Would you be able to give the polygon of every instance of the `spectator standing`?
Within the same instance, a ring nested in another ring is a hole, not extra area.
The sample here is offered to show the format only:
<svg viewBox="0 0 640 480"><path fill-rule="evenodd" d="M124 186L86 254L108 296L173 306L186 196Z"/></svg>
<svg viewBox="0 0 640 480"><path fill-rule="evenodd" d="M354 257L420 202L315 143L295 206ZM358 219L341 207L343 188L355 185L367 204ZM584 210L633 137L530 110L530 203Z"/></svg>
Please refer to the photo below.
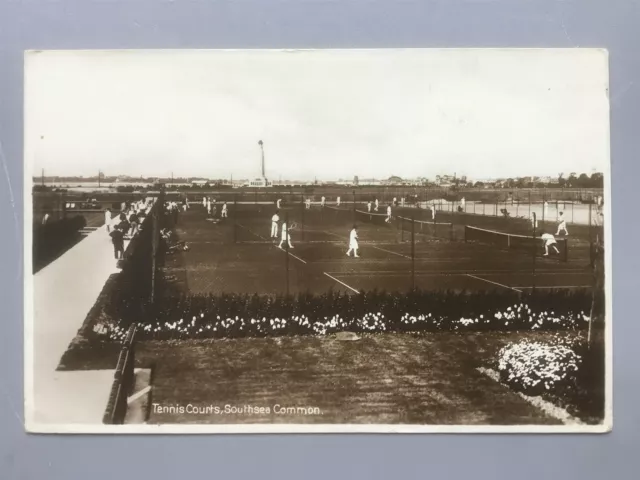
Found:
<svg viewBox="0 0 640 480"><path fill-rule="evenodd" d="M111 232L110 234L114 248L114 256L116 260L122 259L124 251L124 234L120 225L117 225Z"/></svg>

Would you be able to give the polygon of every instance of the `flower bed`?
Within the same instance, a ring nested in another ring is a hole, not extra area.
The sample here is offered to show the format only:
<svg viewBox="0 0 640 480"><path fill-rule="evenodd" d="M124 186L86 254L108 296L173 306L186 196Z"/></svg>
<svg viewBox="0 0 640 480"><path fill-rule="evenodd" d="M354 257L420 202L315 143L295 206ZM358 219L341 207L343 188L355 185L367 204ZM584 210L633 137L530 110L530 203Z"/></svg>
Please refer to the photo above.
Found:
<svg viewBox="0 0 640 480"><path fill-rule="evenodd" d="M456 293L449 292L415 291L408 293L391 293L372 291L354 295L331 292L321 295L304 294L294 297L263 297L255 295L238 295L161 297L155 305L140 309L140 305L131 304L126 295L117 297L116 305L111 305L113 322L105 325L101 331L103 339L120 340L133 320L141 323L139 339L234 338L316 334L321 335L345 331L365 333L400 332L544 330L574 330L586 327L588 318L585 314L590 305L591 295L587 292L555 292L519 297L510 292Z"/></svg>
<svg viewBox="0 0 640 480"><path fill-rule="evenodd" d="M500 374L500 380L515 390L530 395L538 395L546 393L558 393L577 388L578 371L582 363L582 357L576 351L576 345L561 338L557 338L552 342L542 342L526 340L510 344L502 348L498 355L498 370Z"/></svg>

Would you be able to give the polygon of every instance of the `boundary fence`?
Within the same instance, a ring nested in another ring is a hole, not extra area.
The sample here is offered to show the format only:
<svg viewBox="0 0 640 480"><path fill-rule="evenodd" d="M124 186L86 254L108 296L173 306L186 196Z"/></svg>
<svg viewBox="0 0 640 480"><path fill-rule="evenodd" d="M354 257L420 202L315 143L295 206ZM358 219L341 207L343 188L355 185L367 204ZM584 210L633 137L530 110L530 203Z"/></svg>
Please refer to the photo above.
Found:
<svg viewBox="0 0 640 480"><path fill-rule="evenodd" d="M103 418L103 424L123 424L126 418L128 397L133 388L135 381L135 340L137 329L137 324L132 324L127 332L118 360L111 390Z"/></svg>

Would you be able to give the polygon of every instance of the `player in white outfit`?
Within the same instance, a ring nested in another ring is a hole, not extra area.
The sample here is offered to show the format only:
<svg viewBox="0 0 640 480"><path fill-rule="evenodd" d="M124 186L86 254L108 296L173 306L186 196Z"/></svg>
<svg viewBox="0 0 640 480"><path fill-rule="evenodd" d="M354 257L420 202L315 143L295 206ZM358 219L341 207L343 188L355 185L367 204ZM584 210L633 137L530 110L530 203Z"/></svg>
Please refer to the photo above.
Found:
<svg viewBox="0 0 640 480"><path fill-rule="evenodd" d="M111 222L112 216L111 211L108 207L105 212L105 223L107 232L110 232L111 230Z"/></svg>
<svg viewBox="0 0 640 480"><path fill-rule="evenodd" d="M337 205L337 207L339 207L341 202L341 199L338 195L336 203Z"/></svg>
<svg viewBox="0 0 640 480"><path fill-rule="evenodd" d="M397 205L397 199L395 196L393 199L393 206L396 207Z"/></svg>
<svg viewBox="0 0 640 480"><path fill-rule="evenodd" d="M553 248L557 254L561 254L560 253L557 247L557 243L554 236L551 234L545 233L541 235L541 239L543 240L544 244L545 251L544 256L548 256L549 252L549 247Z"/></svg>
<svg viewBox="0 0 640 480"><path fill-rule="evenodd" d="M278 209L282 208L281 207L281 200L279 197L276 202L277 208Z"/></svg>
<svg viewBox="0 0 640 480"><path fill-rule="evenodd" d="M321 199L321 207L324 207L325 205L325 196L322 196Z"/></svg>
<svg viewBox="0 0 640 480"><path fill-rule="evenodd" d="M367 201L367 209L370 214L372 208L372 204L370 200L368 203Z"/></svg>
<svg viewBox="0 0 640 480"><path fill-rule="evenodd" d="M354 256L355 258L359 258L358 251L359 248L358 243L357 227L354 225L352 230L350 231L349 242L349 248L346 254L347 256L351 256L350 255L353 250Z"/></svg>
<svg viewBox="0 0 640 480"><path fill-rule="evenodd" d="M208 198L207 201L207 209L208 215L211 215L212 206L210 198Z"/></svg>
<svg viewBox="0 0 640 480"><path fill-rule="evenodd" d="M569 235L568 232L565 218L563 212L559 212L558 223L558 228L556 234L556 235L560 235L560 231L564 231L564 235L567 236Z"/></svg>
<svg viewBox="0 0 640 480"><path fill-rule="evenodd" d="M388 205L387 208L387 216L385 220L386 223L390 223L391 221L392 210L391 205Z"/></svg>
<svg viewBox="0 0 640 480"><path fill-rule="evenodd" d="M306 208L309 209L310 209L311 205L311 200L312 199L308 198L306 200Z"/></svg>
<svg viewBox="0 0 640 480"><path fill-rule="evenodd" d="M272 217L271 222L271 238L277 238L278 230L278 223L280 219L277 211Z"/></svg>
<svg viewBox="0 0 640 480"><path fill-rule="evenodd" d="M377 212L379 208L379 202L377 198L375 200L375 206L374 211Z"/></svg>
<svg viewBox="0 0 640 480"><path fill-rule="evenodd" d="M207 196L203 197L202 203L204 208L208 207L207 206L207 197L205 197Z"/></svg>
<svg viewBox="0 0 640 480"><path fill-rule="evenodd" d="M288 242L288 245L290 249L294 248L291 243L290 238L289 230L290 228L286 223L284 221L281 227L281 239L280 243L278 247L282 249L282 246L284 242Z"/></svg>
<svg viewBox="0 0 640 480"><path fill-rule="evenodd" d="M228 203L224 202L222 207L221 218L227 218L227 212L228 214L227 208L227 204Z"/></svg>

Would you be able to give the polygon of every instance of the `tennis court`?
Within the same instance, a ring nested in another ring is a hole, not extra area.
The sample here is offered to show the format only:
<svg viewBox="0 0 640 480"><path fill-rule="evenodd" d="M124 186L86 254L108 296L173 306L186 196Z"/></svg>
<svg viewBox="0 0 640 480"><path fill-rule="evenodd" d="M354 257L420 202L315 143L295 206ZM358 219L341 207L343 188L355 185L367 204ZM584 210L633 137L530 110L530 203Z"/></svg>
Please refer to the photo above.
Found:
<svg viewBox="0 0 640 480"><path fill-rule="evenodd" d="M202 294L226 292L269 294L308 292L320 293L331 289L355 293L361 290L405 291L412 288L480 291L484 290L507 289L523 292L533 289L565 289L590 288L592 282L588 245L567 243L561 255L543 257L542 243L532 248L532 239L483 233L485 238L476 238L463 230L463 236L448 223L420 223L396 216L388 223L384 215L354 210L348 207L343 209L313 207L309 209L295 207L279 211L281 219L297 225L291 232L292 249L288 251L277 248L280 238L270 239L270 223L274 208L267 205L258 209L254 206L230 208L230 218L215 223L207 219L205 209L193 208L181 215L176 231L180 239L186 241L191 250L166 257L165 272L181 290ZM355 222L359 231L360 258L346 257L349 232Z"/></svg>

